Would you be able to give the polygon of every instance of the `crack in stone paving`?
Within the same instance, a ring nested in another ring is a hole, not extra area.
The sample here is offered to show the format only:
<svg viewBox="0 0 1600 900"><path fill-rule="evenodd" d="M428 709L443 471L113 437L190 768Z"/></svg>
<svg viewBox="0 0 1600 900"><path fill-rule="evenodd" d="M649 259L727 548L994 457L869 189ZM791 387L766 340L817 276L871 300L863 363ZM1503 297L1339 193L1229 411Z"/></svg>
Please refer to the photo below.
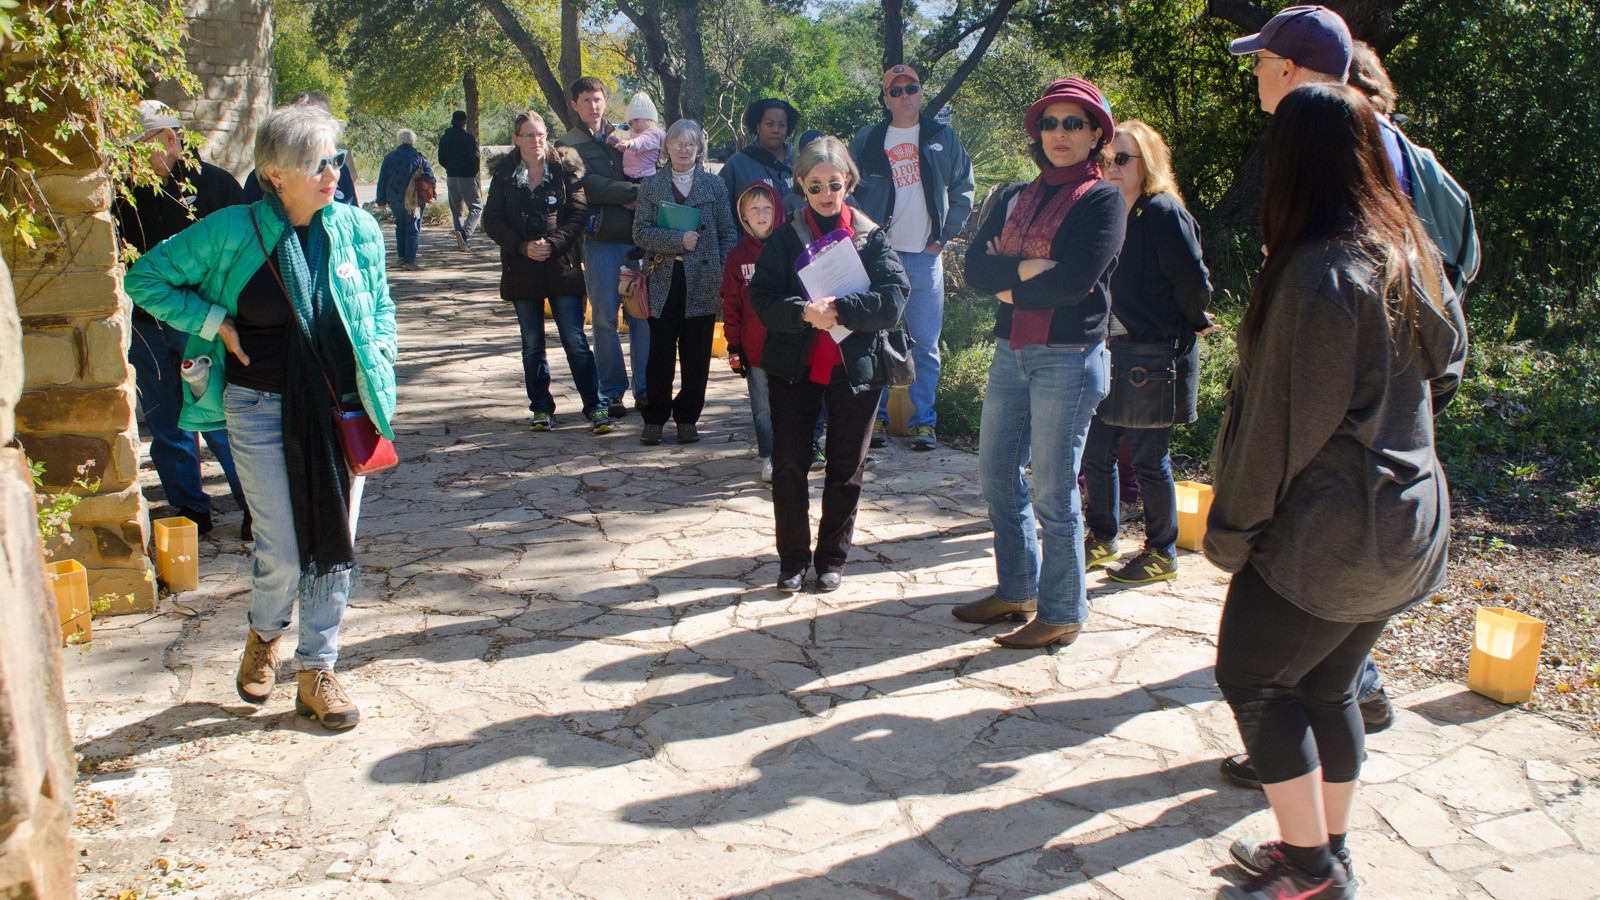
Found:
<svg viewBox="0 0 1600 900"><path fill-rule="evenodd" d="M340 670L365 719L353 733L333 735L295 716L287 683L258 711L237 702L232 683L244 634L251 565L227 516L201 547L202 590L176 598L197 613L98 624L91 649L66 653L70 717L88 789L115 802L122 825L80 831L85 897L138 889L171 896L675 898L1207 897L1236 872L1225 866L1230 840L1274 831L1261 794L1224 785L1215 767L1239 740L1209 672L1226 578L1196 554L1183 554L1177 581L1128 589L1091 578L1091 621L1077 644L1047 653L1003 651L948 610L992 590L992 556L973 455L949 448L914 454L893 439L869 474L844 588L831 594L777 595L769 494L759 481L743 381L715 370L698 445L638 446L636 413L603 438L579 428L563 355L550 358L560 428L529 434L515 323L496 296L494 259L462 256L425 230L423 255L450 266L394 276L401 335L399 468L370 482L357 547L366 574L344 622ZM1564 898L1600 881L1600 743L1442 684L1396 699L1396 726L1374 737L1351 840L1365 894ZM168 889L156 860L177 866L186 890Z"/></svg>

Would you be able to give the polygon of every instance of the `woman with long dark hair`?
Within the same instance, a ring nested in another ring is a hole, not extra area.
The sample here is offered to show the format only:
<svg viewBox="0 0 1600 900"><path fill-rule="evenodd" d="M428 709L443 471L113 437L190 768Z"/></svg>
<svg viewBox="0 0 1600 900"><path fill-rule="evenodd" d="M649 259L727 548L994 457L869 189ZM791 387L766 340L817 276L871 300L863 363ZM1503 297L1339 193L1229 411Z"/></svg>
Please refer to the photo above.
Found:
<svg viewBox="0 0 1600 900"><path fill-rule="evenodd" d="M1225 887L1223 897L1341 899L1357 895L1345 838L1364 749L1362 722L1354 694L1356 674L1389 618L1435 592L1444 580L1449 528L1448 485L1434 449L1433 418L1458 387L1466 352L1466 328L1458 300L1442 281L1440 260L1387 163L1377 121L1368 99L1343 85L1315 84L1290 91L1276 107L1269 144L1261 225L1268 255L1240 329L1230 403L1214 456L1215 496L1204 546L1208 559L1234 575L1224 604L1215 673L1279 824L1278 840L1239 839L1232 847L1233 860L1256 876L1242 887Z"/></svg>
<svg viewBox="0 0 1600 900"><path fill-rule="evenodd" d="M1087 617L1084 544L1076 477L1091 416L1108 389L1109 359L1106 344L1112 270L1125 237L1126 207L1119 189L1101 180L1100 154L1117 130L1108 105L1095 85L1075 77L1054 81L1023 117L1039 175L1034 181L1007 189L973 240L966 257L966 275L972 286L995 294L1000 303L995 326L996 343L984 397L980 437L980 479L994 533L997 585L993 595L952 609L959 620L976 623L1029 620L1022 628L994 639L1004 647L1027 649L1073 643ZM1042 548L1036 525L1043 523ZM1025 477L1031 462L1032 488Z"/></svg>

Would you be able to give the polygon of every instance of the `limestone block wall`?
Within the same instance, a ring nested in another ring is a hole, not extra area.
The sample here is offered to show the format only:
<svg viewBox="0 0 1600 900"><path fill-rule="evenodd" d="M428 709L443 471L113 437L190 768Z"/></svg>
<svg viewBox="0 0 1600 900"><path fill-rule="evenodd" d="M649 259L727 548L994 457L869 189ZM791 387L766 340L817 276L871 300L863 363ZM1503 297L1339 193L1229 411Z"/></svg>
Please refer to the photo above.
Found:
<svg viewBox="0 0 1600 900"><path fill-rule="evenodd" d="M22 327L23 391L15 407L16 428L29 458L46 464L45 485L53 491L68 488L82 466L88 479L100 481L99 490L81 502L72 516L72 543L55 551L55 559L77 558L89 571L91 597L132 595L114 606L113 612L153 610L156 595L152 567L146 553L149 533L148 511L138 487L138 439L132 369L127 360L131 303L121 291L110 206L113 190L90 149L80 142L68 146L69 161L40 172L39 185L56 218L57 235L31 249L6 237L17 311Z"/></svg>
<svg viewBox="0 0 1600 900"><path fill-rule="evenodd" d="M256 126L272 108L274 81L272 43L271 0L189 0L185 4L189 35L184 46L189 67L201 83L200 95L188 97L171 84L158 87L156 97L185 115L188 128L207 140L201 155L208 161L230 170L241 181L253 168L253 139Z"/></svg>
<svg viewBox="0 0 1600 900"><path fill-rule="evenodd" d="M13 416L22 387L24 370L21 331L8 270L0 258L0 897L64 898L77 896L73 883L75 859L69 834L74 764L66 721L59 650L61 638L53 604L45 595L32 489L22 453L9 445L14 436Z"/></svg>

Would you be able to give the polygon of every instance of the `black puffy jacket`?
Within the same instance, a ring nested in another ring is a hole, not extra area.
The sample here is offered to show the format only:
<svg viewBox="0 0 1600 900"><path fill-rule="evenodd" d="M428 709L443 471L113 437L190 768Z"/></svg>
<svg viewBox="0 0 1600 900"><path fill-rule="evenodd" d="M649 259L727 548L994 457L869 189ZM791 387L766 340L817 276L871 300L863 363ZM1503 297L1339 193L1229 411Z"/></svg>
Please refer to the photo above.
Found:
<svg viewBox="0 0 1600 900"><path fill-rule="evenodd" d="M795 384L809 377L809 358L817 330L801 319L806 300L794 264L809 243L804 207L800 208L766 240L749 287L752 308L767 330L760 367L770 375ZM886 387L888 377L881 369L877 352L888 331L898 324L904 312L910 289L909 280L897 255L890 246L887 232L858 211L853 214L858 250L872 286L867 291L835 298L840 324L853 332L840 345L846 376L854 393Z"/></svg>

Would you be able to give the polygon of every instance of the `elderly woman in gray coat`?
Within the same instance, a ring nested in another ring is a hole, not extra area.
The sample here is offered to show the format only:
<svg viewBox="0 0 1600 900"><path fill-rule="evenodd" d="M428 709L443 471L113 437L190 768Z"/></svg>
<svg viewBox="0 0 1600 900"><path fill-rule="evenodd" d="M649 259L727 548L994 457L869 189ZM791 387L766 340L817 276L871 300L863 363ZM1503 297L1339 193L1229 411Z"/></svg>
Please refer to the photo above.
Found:
<svg viewBox="0 0 1600 900"><path fill-rule="evenodd" d="M700 124L688 119L676 121L667 131L665 142L670 164L642 183L634 224L634 242L645 251L650 303L650 345L645 382L651 386L642 414L645 423L639 441L646 445L659 445L667 420L675 422L679 444L698 442L697 422L704 405L716 316L721 307L720 287L725 259L738 241L738 229L733 220L724 184L702 166L708 144ZM681 385L675 396L672 392L676 357L682 368Z"/></svg>

